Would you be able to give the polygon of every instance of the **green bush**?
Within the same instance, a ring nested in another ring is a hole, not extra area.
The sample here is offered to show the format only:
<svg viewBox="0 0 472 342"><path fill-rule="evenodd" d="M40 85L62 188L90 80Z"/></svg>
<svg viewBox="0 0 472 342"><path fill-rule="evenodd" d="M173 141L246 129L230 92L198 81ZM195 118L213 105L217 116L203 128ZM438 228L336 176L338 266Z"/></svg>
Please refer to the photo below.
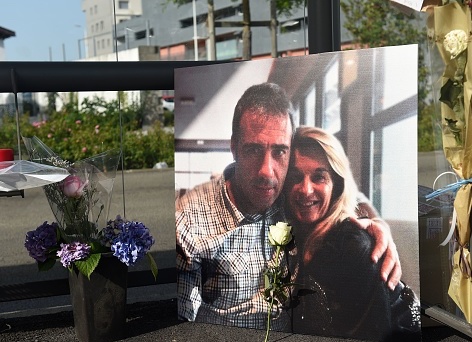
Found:
<svg viewBox="0 0 472 342"><path fill-rule="evenodd" d="M437 150L441 150L442 148L441 116L439 108L435 107L434 102L423 107L419 114L418 119L418 152L425 152Z"/></svg>
<svg viewBox="0 0 472 342"><path fill-rule="evenodd" d="M146 133L141 131L142 113L139 105L132 104L120 110L117 101L107 102L97 98L84 101L81 110L73 102L67 105L59 112L52 112L48 120L30 124L28 115L22 116L20 120L20 131L21 135L30 137L35 135L61 157L72 162L86 158L113 148L119 148L121 144L120 133L121 135L120 122L123 128L123 145L124 165L125 169L132 169L151 168L158 162L165 161L170 167L174 166L174 139L173 134L168 132L157 123ZM4 116L0 131L0 147L9 147L17 149L16 121L14 117ZM27 157L27 153L22 143L22 153Z"/></svg>
<svg viewBox="0 0 472 342"><path fill-rule="evenodd" d="M156 122L153 126L146 134L141 131L130 131L126 133L124 140L124 149L123 149L125 168L128 169L133 169L142 168L141 164L147 167L152 167L158 162L166 162L168 166L173 167L174 165L174 138L172 133L168 133L162 128L160 123Z"/></svg>

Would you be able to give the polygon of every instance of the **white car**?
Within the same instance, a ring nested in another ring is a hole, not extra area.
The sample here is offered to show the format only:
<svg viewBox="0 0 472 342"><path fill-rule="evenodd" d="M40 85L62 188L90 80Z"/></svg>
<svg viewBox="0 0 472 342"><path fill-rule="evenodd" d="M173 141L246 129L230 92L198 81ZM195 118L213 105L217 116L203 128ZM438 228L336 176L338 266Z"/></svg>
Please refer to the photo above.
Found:
<svg viewBox="0 0 472 342"><path fill-rule="evenodd" d="M162 105L164 110L170 111L174 111L174 97L172 96L163 96L162 99Z"/></svg>

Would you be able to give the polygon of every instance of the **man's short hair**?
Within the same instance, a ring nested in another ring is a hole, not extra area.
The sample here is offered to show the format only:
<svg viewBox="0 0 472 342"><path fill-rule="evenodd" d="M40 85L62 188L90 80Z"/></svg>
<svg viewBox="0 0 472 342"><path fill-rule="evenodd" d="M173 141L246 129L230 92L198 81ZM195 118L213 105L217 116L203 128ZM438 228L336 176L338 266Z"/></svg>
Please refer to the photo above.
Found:
<svg viewBox="0 0 472 342"><path fill-rule="evenodd" d="M292 134L295 129L293 118L293 107L284 89L277 84L265 82L261 84L250 86L244 93L239 100L234 111L232 126L232 139L238 140L240 135L240 124L242 115L249 110L261 113L265 115L282 116L287 115L289 116L292 128Z"/></svg>

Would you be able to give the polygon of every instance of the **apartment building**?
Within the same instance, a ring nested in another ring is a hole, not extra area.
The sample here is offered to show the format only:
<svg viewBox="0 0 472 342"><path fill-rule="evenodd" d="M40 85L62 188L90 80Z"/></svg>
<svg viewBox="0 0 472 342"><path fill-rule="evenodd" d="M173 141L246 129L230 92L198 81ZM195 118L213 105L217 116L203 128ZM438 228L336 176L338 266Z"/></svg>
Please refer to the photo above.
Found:
<svg viewBox="0 0 472 342"><path fill-rule="evenodd" d="M144 46L154 47L161 60L208 60L214 48L216 60L227 60L240 59L242 55L242 1L224 0L214 1L215 37L215 47L210 42L210 34L207 21L208 15L208 0L190 0L179 6L168 0L83 0L82 7L86 17L86 36L84 40L88 58ZM277 39L278 56L290 56L304 54L308 44L308 26L305 8L296 8L290 16L278 16ZM270 2L266 0L250 0L251 20L254 24L251 29L252 33L252 58L270 57L272 48L270 26ZM341 41L345 42L350 39L346 30L341 31ZM116 42L114 25L116 22Z"/></svg>
<svg viewBox="0 0 472 342"><path fill-rule="evenodd" d="M141 45L149 45L158 47L161 60L207 60L211 54L210 36L207 20L208 16L208 2L204 0L198 0L190 1L180 6L165 1L143 0L143 15L118 24L117 31L118 50L131 48ZM242 1L220 0L214 2L216 60L240 59L242 55L242 28L239 24L242 20ZM279 24L277 31L279 55L293 55L305 53L307 26L303 7L295 10L290 18L283 16L278 18ZM267 26L252 26L252 54L254 58L271 55L271 40L269 24L270 17L269 12L270 1L265 0L252 0L250 3L251 21Z"/></svg>
<svg viewBox="0 0 472 342"><path fill-rule="evenodd" d="M88 58L115 52L114 35L114 28L116 24L142 15L142 9L141 0L118 0L114 1L108 0L82 0L81 6L85 16L86 34L81 45L85 46L85 57Z"/></svg>

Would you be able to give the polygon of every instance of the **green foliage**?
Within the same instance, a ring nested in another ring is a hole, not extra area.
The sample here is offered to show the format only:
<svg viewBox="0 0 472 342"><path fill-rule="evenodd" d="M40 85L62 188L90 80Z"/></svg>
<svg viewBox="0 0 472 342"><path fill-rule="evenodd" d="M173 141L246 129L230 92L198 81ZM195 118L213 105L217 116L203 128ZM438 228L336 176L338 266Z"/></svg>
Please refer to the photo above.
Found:
<svg viewBox="0 0 472 342"><path fill-rule="evenodd" d="M174 139L172 131L164 129L158 121L146 134L141 128L143 111L139 104L132 103L120 110L118 100L109 102L99 98L84 99L80 110L76 101L71 101L59 111L53 111L47 120L30 124L28 115L23 115L20 119L20 134L27 137L36 136L64 159L72 162L83 159L108 150L120 147L120 123L123 128L123 145L124 165L125 169L132 169L151 168L158 162L164 161L170 166L174 166ZM14 117L4 116L0 131L0 147L4 148L8 147L17 149L16 121ZM22 154L27 157L26 149L22 143Z"/></svg>
<svg viewBox="0 0 472 342"><path fill-rule="evenodd" d="M164 110L164 114L163 112L164 118L164 126L174 126L174 112L172 111Z"/></svg>
<svg viewBox="0 0 472 342"><path fill-rule="evenodd" d="M140 165L148 165L148 167L153 167L157 161L166 162L168 166L174 166L174 139L173 134L166 131L162 128L160 123L156 122L150 130L146 133L139 131L131 131L127 132L124 141L124 161L127 169L135 169L140 168Z"/></svg>
<svg viewBox="0 0 472 342"><path fill-rule="evenodd" d="M414 17L409 17L399 11L391 5L389 1L379 0L341 0L341 7L344 12L346 19L344 26L354 37L356 42L368 47L392 46L416 43L425 39L421 29L413 24Z"/></svg>
<svg viewBox="0 0 472 342"><path fill-rule="evenodd" d="M303 7L305 4L305 0L275 0L276 4L277 13L278 15L282 15L291 16L294 9ZM269 1L271 0L266 0Z"/></svg>
<svg viewBox="0 0 472 342"><path fill-rule="evenodd" d="M419 44L423 46L419 50L419 81L420 87L419 100L423 102L426 97L427 93L428 74L424 59L424 45L426 42L426 26L416 16L407 16L391 5L390 1L378 0L341 0L340 4L346 19L343 26L351 33L354 38L353 44L358 44L362 47L372 47L393 46L411 44Z"/></svg>
<svg viewBox="0 0 472 342"><path fill-rule="evenodd" d="M418 123L418 132L422 132L418 136L418 152L426 152L434 150L440 150L442 147L441 120L440 110L433 103L424 107L419 114Z"/></svg>
<svg viewBox="0 0 472 342"><path fill-rule="evenodd" d="M95 254L90 254L88 258L84 260L78 260L74 262L75 267L90 280L90 276L96 268L98 266L101 256L100 252Z"/></svg>
<svg viewBox="0 0 472 342"><path fill-rule="evenodd" d="M411 44L419 44L420 47L418 53L418 95L419 139L419 147L424 151L430 151L437 148L437 144L435 139L436 133L432 131L433 125L431 110L432 106L427 99L431 88L429 82L429 73L425 61L426 25L418 17L412 16L408 16L394 8L389 1L379 0L341 0L341 7L345 15L344 27L353 35L354 39L353 43L361 46L359 47L372 47L393 46Z"/></svg>
<svg viewBox="0 0 472 342"><path fill-rule="evenodd" d="M157 281L158 269L157 264L152 255L150 254L152 253L146 253L147 256L150 263L150 267L155 281Z"/></svg>

